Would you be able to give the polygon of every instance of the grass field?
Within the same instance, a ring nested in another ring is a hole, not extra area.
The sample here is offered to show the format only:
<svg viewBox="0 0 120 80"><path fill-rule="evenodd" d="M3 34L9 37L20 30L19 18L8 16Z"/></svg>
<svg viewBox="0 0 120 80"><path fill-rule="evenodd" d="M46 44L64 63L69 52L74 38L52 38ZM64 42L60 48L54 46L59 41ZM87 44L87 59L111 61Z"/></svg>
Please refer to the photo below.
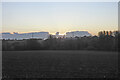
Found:
<svg viewBox="0 0 120 80"><path fill-rule="evenodd" d="M2 65L3 63L3 78L113 78L117 77L117 71L118 65L117 52L111 52L93 51L3 51L2 60L3 60Z"/></svg>

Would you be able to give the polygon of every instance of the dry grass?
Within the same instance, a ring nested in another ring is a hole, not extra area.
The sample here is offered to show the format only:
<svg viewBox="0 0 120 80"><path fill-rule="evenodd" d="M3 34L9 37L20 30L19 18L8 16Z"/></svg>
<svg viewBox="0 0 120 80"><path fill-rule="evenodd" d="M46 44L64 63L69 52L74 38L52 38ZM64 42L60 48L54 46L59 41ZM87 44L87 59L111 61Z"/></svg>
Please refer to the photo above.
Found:
<svg viewBox="0 0 120 80"><path fill-rule="evenodd" d="M3 78L113 78L117 77L117 70L118 66L117 61L117 53L115 52L111 52L93 51L3 51L3 72Z"/></svg>

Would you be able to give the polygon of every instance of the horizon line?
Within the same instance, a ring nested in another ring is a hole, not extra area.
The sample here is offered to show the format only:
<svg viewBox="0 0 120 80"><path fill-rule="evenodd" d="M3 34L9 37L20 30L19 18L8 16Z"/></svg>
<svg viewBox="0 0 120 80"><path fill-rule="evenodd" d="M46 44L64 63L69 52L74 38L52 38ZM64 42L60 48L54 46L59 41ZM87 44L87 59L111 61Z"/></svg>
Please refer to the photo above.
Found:
<svg viewBox="0 0 120 80"><path fill-rule="evenodd" d="M29 33L33 33L44 32L48 32L48 33L53 35L57 33L55 32L59 32L60 35L64 35L68 32L81 31L79 30L73 30L71 31L67 31L62 34L58 31L54 32L56 33L51 33L48 31L35 31L23 32L16 32L18 31L10 32L8 31L0 32L0 34L3 33L8 33L12 34L16 33L20 34ZM86 30L80 30L82 31L86 31L92 35L92 36L97 35L98 35L99 32L104 31L113 31L111 32L116 31L120 31L118 30L101 30L96 33L98 34L93 34Z"/></svg>

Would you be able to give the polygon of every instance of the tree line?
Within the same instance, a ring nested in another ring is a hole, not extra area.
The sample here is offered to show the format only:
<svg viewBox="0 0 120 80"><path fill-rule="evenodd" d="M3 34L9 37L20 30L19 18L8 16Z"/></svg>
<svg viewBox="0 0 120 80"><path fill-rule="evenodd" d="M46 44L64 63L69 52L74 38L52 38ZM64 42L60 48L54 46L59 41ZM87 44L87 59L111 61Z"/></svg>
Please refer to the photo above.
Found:
<svg viewBox="0 0 120 80"><path fill-rule="evenodd" d="M51 35L50 35L48 39L44 40L40 39L30 39L17 41L15 40L9 41L11 40L3 40L2 43L2 50L5 51L13 51L34 50L92 50L107 51L118 51L119 47L118 45L119 45L118 41L120 38L119 32L117 31L114 32L115 35L113 37L113 32L109 31L102 31L98 33L98 36L91 36L77 37L77 36L73 38L56 38Z"/></svg>

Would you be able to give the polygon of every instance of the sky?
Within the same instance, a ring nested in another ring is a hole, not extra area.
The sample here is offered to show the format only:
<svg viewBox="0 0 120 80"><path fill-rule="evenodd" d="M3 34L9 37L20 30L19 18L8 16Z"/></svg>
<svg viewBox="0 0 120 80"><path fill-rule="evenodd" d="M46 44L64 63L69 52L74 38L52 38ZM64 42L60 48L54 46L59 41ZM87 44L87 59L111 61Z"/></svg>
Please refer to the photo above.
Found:
<svg viewBox="0 0 120 80"><path fill-rule="evenodd" d="M34 32L38 32L43 31L48 32L52 34L55 34L56 32L60 32L60 34L63 34L70 31L87 31L93 35L98 35L96 34L100 31L106 30L111 31L109 30L113 31L118 29L118 3L116 2L3 2L2 5L2 32L17 32L21 33Z"/></svg>

